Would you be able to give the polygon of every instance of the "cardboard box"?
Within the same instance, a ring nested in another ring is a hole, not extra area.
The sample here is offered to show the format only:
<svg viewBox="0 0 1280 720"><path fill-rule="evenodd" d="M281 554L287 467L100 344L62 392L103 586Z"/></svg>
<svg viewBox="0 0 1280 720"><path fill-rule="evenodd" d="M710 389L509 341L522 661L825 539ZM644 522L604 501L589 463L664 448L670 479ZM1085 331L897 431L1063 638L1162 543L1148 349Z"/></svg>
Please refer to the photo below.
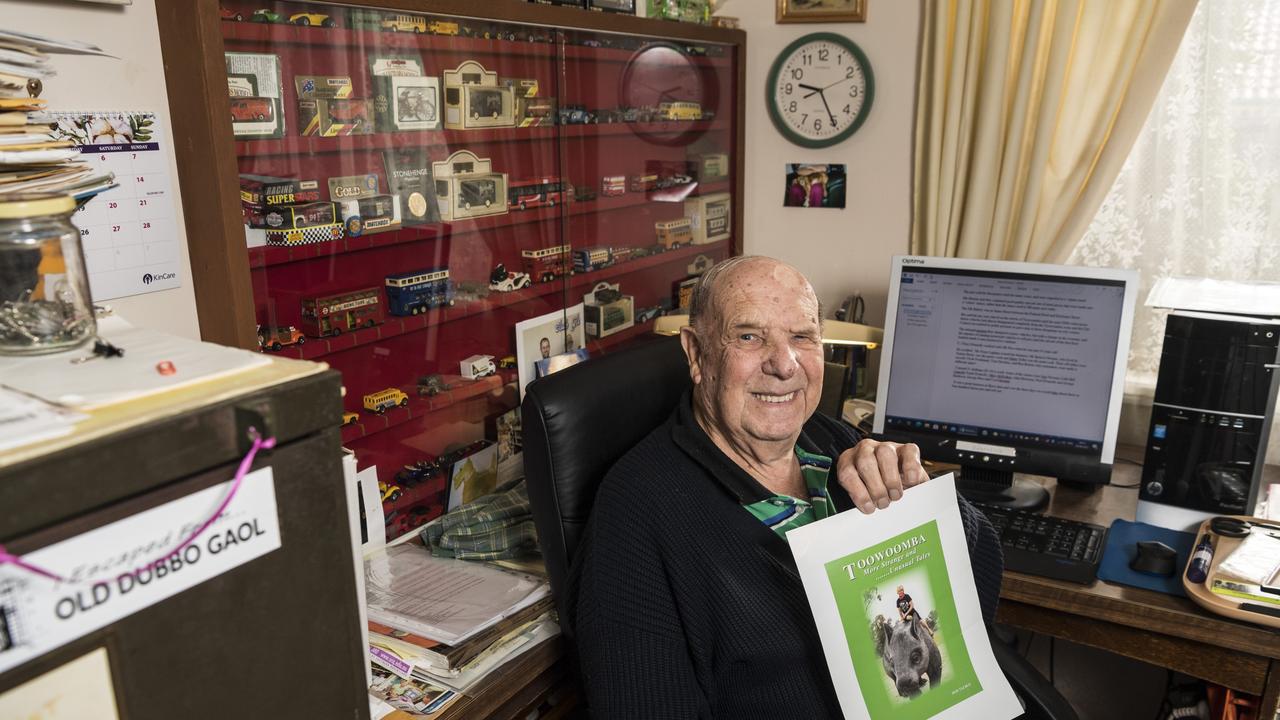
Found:
<svg viewBox="0 0 1280 720"><path fill-rule="evenodd" d="M621 295L619 285L600 282L592 290L583 296L584 306L584 328L587 335L592 337L603 338L632 327L634 323L634 296ZM596 294L601 291L614 294L619 298L611 302L600 302Z"/></svg>
<svg viewBox="0 0 1280 720"><path fill-rule="evenodd" d="M275 206L307 202L315 202L321 200L318 181L247 174L241 174L239 178L241 202L246 205L261 209L268 205Z"/></svg>
<svg viewBox="0 0 1280 720"><path fill-rule="evenodd" d="M366 99L300 99L298 103L299 111L299 123L302 127L301 135L326 137L373 134L374 129L372 101Z"/></svg>

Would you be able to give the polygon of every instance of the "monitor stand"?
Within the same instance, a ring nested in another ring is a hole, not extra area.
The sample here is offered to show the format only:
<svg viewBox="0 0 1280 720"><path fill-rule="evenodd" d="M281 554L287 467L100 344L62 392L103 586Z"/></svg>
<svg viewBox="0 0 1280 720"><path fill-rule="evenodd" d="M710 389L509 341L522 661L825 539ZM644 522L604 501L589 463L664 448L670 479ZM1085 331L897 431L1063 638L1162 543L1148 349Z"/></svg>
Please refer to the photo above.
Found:
<svg viewBox="0 0 1280 720"><path fill-rule="evenodd" d="M1039 511L1047 506L1050 498L1049 492L1040 485L1022 478L1015 479L1012 471L996 470L963 465L956 483L959 493L970 501L996 505L1016 510Z"/></svg>

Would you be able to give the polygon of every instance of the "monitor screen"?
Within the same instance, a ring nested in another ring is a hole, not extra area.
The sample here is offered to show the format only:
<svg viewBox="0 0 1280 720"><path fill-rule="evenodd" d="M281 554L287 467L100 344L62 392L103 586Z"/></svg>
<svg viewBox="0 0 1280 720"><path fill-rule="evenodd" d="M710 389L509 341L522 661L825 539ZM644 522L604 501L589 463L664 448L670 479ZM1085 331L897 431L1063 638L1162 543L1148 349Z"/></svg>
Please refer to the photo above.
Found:
<svg viewBox="0 0 1280 720"><path fill-rule="evenodd" d="M1133 271L995 261L912 257L895 257L877 399L876 434L918 443L925 458L994 469L1053 475L1088 482L1104 482L1113 460L1137 282Z"/></svg>

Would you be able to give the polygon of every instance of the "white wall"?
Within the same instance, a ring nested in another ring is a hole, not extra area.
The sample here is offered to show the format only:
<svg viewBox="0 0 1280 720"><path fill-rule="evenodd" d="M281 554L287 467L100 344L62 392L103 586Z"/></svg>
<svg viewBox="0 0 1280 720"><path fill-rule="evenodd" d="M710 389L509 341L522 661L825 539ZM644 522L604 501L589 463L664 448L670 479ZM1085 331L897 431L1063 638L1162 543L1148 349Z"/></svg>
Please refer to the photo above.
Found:
<svg viewBox="0 0 1280 720"><path fill-rule="evenodd" d="M739 17L748 35L748 58L746 78L745 252L773 256L795 265L809 278L824 306L833 310L846 295L861 291L866 301L866 323L882 326L887 294L890 257L907 252L910 223L912 133L920 11L919 1L903 0L870 2L867 23L776 24L774 0L735 0L727 5L723 14ZM791 144L777 131L769 118L764 87L771 63L788 43L810 32L836 32L847 36L860 46L870 61L875 81L874 103L865 123L850 139L827 149L813 150ZM849 171L846 210L783 208L785 164L791 162L845 163Z"/></svg>
<svg viewBox="0 0 1280 720"><path fill-rule="evenodd" d="M5 27L47 36L92 42L120 59L91 56L57 55L51 56L58 75L46 81L42 97L49 100L49 110L153 110L165 132L162 148L168 155L170 184L175 197L175 221L179 238L182 287L107 301L119 314L136 325L196 339L199 334L177 172L172 141L166 89L155 10L155 0L133 0L132 6L120 7L83 2L36 0L5 0L0 5Z"/></svg>

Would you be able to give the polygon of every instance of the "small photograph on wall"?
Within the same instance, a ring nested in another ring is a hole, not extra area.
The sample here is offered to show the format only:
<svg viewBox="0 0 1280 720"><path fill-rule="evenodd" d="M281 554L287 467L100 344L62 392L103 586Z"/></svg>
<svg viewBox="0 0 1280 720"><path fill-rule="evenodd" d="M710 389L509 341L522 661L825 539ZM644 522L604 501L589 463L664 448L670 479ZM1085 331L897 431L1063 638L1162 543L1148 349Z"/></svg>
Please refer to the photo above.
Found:
<svg viewBox="0 0 1280 720"><path fill-rule="evenodd" d="M796 164L786 164L784 206L791 207L844 209L846 201L846 166L842 164Z"/></svg>

